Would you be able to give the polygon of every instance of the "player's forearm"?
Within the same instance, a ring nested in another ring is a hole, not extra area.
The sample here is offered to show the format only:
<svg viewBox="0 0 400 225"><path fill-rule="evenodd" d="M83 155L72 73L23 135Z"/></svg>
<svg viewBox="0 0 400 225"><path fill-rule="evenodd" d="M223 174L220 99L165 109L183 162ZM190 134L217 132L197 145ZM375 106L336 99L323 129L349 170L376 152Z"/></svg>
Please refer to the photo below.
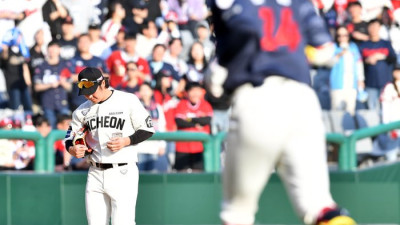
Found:
<svg viewBox="0 0 400 225"><path fill-rule="evenodd" d="M147 131L143 130L137 130L133 135L129 136L130 144L130 145L134 145L144 141L151 137L154 133L152 132Z"/></svg>

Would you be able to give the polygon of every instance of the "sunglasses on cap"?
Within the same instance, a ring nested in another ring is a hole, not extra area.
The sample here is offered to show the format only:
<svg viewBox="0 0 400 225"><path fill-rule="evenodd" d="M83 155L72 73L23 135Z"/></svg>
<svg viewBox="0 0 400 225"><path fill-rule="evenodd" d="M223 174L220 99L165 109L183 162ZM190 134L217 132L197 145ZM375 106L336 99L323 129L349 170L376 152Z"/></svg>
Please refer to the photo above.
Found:
<svg viewBox="0 0 400 225"><path fill-rule="evenodd" d="M99 83L103 80L102 76L99 80L93 81L81 80L81 81L77 83L78 88L81 89L84 87L87 88L89 88L95 85L95 83Z"/></svg>

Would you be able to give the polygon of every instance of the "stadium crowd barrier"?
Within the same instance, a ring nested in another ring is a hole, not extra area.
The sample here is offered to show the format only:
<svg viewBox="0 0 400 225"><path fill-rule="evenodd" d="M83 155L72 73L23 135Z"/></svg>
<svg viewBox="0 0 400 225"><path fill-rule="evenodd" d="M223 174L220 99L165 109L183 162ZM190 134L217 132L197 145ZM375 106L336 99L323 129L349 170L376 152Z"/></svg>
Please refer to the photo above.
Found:
<svg viewBox="0 0 400 225"><path fill-rule="evenodd" d="M349 134L332 133L328 133L326 136L327 142L339 144L339 157L338 162L339 170L345 171L349 171L356 170L357 166L357 160L356 145L356 141L367 137L372 137L384 133L388 132L395 129L400 129L400 121L390 123L386 124L381 124L376 126L359 129Z"/></svg>
<svg viewBox="0 0 400 225"><path fill-rule="evenodd" d="M327 142L334 143L339 145L339 151L338 168L342 171L351 171L356 170L357 166L356 144L357 140L368 137L370 137L396 129L400 129L400 121L378 125L373 127L369 127L356 130L350 134L332 133L326 134ZM33 140L35 143L36 152L34 168L35 172L54 172L54 142L63 139L66 132L59 130L53 130L47 137L43 137L37 132L30 132L18 130L0 130L0 139L18 139ZM178 132L159 132L154 134L149 140L183 141L202 141L204 148L204 154L205 172L219 172L221 167L220 162L220 155L222 143L226 137L226 133L222 132L215 135L210 135L202 133L176 131Z"/></svg>
<svg viewBox="0 0 400 225"><path fill-rule="evenodd" d="M64 139L66 131L56 130L51 131L47 137L43 137L37 132L29 132L18 130L0 130L0 139L20 139L31 140L35 142L36 153L34 167L35 172L54 172L55 165L54 146L55 141ZM204 148L204 154L205 172L216 172L220 171L220 160L221 144L225 137L226 133L220 133L216 135L209 135L204 133L188 132L176 131L178 132L159 132L154 134L149 140L183 141L202 141Z"/></svg>

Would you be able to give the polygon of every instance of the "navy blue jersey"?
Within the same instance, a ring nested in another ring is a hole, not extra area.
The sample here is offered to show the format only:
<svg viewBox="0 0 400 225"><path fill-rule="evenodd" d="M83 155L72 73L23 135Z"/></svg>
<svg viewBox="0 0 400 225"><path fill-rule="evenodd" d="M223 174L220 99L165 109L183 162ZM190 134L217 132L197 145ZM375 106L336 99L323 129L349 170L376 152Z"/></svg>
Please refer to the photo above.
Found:
<svg viewBox="0 0 400 225"><path fill-rule="evenodd" d="M71 70L70 72L71 65L69 61L61 61L55 65L51 65L46 61L35 69L34 81L35 83L48 84L53 83L59 80L63 77L70 80L71 74ZM51 88L41 92L41 106L46 109L56 110L60 110L69 106L67 95L67 91L60 85L55 88Z"/></svg>
<svg viewBox="0 0 400 225"><path fill-rule="evenodd" d="M261 85L266 77L273 75L279 75L305 83L311 84L308 62L304 52L305 45L309 45L317 47L331 41L331 37L323 21L315 12L313 6L309 0L277 0L261 1L263 4L256 5L249 0L235 0L233 4L225 9L224 7L220 7L218 3L225 4L224 1L214 0L211 7L213 13L217 42L216 51L220 64L228 69L229 75L223 87L229 92L232 91L241 84L247 83L251 83L255 86Z"/></svg>
<svg viewBox="0 0 400 225"><path fill-rule="evenodd" d="M396 62L396 55L390 41L381 40L376 42L370 41L363 42L359 45L361 54L364 61L369 57L377 53L384 54L387 58L384 60L377 60L376 64L372 64L364 63L365 79L365 85L366 87L382 89L388 82L392 82L393 78L392 73L393 66Z"/></svg>
<svg viewBox="0 0 400 225"><path fill-rule="evenodd" d="M60 57L64 60L71 60L76 55L77 51L77 38L73 38L72 40L67 41L62 38L59 42L60 46Z"/></svg>

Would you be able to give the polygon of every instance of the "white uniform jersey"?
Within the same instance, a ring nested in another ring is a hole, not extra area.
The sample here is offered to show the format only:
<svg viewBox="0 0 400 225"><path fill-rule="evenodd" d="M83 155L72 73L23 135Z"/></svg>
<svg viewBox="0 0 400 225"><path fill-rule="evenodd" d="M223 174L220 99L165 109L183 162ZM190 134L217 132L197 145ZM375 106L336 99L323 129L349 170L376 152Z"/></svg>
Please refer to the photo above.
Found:
<svg viewBox="0 0 400 225"><path fill-rule="evenodd" d="M155 133L149 114L142 105L138 98L133 94L128 93L116 90L113 90L113 94L105 101L97 104L95 104L88 100L81 105L73 112L71 126L72 130L71 134L75 133L84 127L87 127L86 142L89 148L93 148L93 152L90 156L94 162L103 163L120 163L137 162L137 154L132 145L127 146L116 152L113 152L107 148L107 142L114 137L128 137L135 133L139 129Z"/></svg>

